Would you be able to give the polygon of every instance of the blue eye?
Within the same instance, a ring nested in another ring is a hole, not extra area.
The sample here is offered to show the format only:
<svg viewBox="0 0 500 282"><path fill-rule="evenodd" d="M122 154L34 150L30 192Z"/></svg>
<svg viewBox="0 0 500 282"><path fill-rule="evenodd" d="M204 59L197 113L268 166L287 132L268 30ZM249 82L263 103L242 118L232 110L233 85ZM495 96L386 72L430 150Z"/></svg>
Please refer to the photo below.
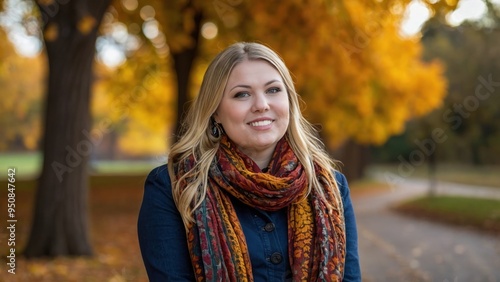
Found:
<svg viewBox="0 0 500 282"><path fill-rule="evenodd" d="M237 92L234 96L234 98L241 98L248 97L249 95L249 93L247 92Z"/></svg>
<svg viewBox="0 0 500 282"><path fill-rule="evenodd" d="M281 90L281 89L277 87L273 87L271 88L266 92L269 93L274 94L282 91Z"/></svg>

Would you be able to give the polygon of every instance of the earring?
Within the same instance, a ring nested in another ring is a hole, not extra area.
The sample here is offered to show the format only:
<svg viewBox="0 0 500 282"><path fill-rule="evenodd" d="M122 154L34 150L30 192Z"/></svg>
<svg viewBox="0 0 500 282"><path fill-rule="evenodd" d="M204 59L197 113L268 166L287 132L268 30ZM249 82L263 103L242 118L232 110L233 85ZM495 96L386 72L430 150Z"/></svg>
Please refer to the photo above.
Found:
<svg viewBox="0 0 500 282"><path fill-rule="evenodd" d="M211 134L213 137L218 138L220 137L222 132L222 128L221 128L219 123L212 119L212 123Z"/></svg>

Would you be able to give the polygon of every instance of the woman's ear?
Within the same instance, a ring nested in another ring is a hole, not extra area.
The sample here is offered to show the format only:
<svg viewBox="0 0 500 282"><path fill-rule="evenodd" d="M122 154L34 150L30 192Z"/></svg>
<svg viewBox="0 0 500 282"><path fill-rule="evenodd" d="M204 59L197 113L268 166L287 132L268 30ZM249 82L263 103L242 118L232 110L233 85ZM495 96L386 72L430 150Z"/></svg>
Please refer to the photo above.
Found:
<svg viewBox="0 0 500 282"><path fill-rule="evenodd" d="M219 123L218 116L217 112L214 112L212 116L212 119L217 123Z"/></svg>

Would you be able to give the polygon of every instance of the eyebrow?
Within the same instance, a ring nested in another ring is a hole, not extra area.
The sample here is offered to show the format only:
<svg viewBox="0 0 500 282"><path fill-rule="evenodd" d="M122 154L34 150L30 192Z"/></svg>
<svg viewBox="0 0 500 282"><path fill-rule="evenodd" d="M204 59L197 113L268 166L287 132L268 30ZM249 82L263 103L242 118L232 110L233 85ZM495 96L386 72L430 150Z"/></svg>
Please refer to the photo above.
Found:
<svg viewBox="0 0 500 282"><path fill-rule="evenodd" d="M247 88L249 89L252 87L248 85L237 85L235 86L228 91L231 91L236 88L239 87L243 88ZM272 80L264 84L264 86L267 86L273 83L277 82L282 83L280 80L275 79L273 80Z"/></svg>

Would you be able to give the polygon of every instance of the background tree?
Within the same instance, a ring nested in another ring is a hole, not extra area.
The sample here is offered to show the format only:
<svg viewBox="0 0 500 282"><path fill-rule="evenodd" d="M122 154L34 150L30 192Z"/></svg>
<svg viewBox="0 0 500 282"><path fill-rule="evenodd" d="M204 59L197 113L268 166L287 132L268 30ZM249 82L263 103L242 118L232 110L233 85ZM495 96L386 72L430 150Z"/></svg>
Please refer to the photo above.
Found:
<svg viewBox="0 0 500 282"><path fill-rule="evenodd" d="M500 77L497 72L500 67L500 52L497 47L500 43L499 7L489 3L487 15L479 21L473 22L465 22L455 27L449 25L445 20L443 15L438 15L426 23L423 30L422 42L424 47L423 58L427 60L439 59L446 67L446 77L449 82L449 89L442 106L423 118L409 122L407 131L403 135L393 138L384 146L377 150L378 159L386 161L395 160L398 155L408 156L411 151L416 149L415 140L423 140L429 137L433 129L438 128L443 129L447 137L446 144L436 144L435 152L430 156L435 157L436 161L452 163L457 162L476 165L493 164L500 163L496 157L500 152L500 112L498 108L500 101L498 93L500 89ZM394 142L405 149L396 152Z"/></svg>
<svg viewBox="0 0 500 282"><path fill-rule="evenodd" d="M95 41L99 24L109 4L109 0L96 0L92 1L76 0L68 1L38 1L43 21L43 37L46 49L49 69L43 140L43 166L37 189L31 233L24 254L29 257L68 255L89 255L93 252L89 242L87 224L87 188L88 184L87 169L88 156L94 148L87 135L90 129L90 115L89 108L92 79L92 68L95 51Z"/></svg>
<svg viewBox="0 0 500 282"><path fill-rule="evenodd" d="M466 22L455 28L450 27L437 20L429 23L424 34L423 43L426 48L426 58L440 58L447 66L447 76L450 83L450 90L442 108L433 114L439 117L439 123L433 123L434 126L440 125L447 130L450 140L449 145L442 149L442 158L450 161L454 160L479 165L489 163L499 163L493 156L499 153L500 135L500 112L497 107L500 102L500 98L496 94L500 89L500 77L497 72L500 67L500 52L497 47L500 42L500 29L493 19L485 18L483 22Z"/></svg>

